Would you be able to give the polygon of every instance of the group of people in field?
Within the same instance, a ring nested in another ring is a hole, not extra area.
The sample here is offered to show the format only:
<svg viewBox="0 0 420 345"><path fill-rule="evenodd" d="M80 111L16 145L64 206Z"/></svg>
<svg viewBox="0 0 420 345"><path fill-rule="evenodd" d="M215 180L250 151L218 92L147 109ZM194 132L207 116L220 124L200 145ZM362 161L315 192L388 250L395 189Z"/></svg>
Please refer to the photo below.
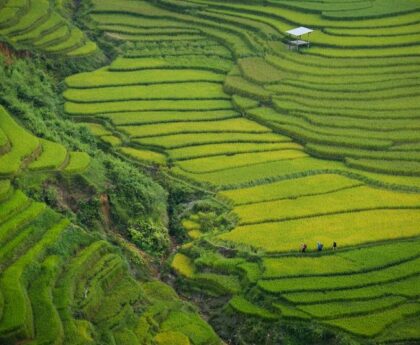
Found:
<svg viewBox="0 0 420 345"><path fill-rule="evenodd" d="M323 250L324 246L321 242L317 242L317 251L320 252ZM303 243L301 246L301 252L304 253L307 251L307 244ZM332 249L334 252L337 248L337 243L334 241L332 245Z"/></svg>

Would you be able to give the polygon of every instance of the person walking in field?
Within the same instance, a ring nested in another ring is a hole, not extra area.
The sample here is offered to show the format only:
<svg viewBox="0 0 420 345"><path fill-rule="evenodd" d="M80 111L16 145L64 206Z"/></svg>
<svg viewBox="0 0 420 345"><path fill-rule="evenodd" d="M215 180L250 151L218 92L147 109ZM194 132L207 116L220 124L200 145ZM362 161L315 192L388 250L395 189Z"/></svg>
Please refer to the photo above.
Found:
<svg viewBox="0 0 420 345"><path fill-rule="evenodd" d="M301 252L304 253L306 252L307 246L304 242L301 247Z"/></svg>
<svg viewBox="0 0 420 345"><path fill-rule="evenodd" d="M334 240L333 245L333 250L334 252L337 248L337 244Z"/></svg>
<svg viewBox="0 0 420 345"><path fill-rule="evenodd" d="M322 251L323 247L323 244L319 242L318 241L317 246L318 251Z"/></svg>

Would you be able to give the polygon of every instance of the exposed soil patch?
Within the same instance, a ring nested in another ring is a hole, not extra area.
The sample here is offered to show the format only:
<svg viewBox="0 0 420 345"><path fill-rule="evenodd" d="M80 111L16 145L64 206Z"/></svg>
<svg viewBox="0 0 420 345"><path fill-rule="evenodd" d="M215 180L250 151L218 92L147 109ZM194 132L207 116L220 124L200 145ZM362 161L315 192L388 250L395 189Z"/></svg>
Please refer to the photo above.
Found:
<svg viewBox="0 0 420 345"><path fill-rule="evenodd" d="M3 42L0 42L0 54L4 56L6 65L7 64L12 64L15 59L18 58L22 58L31 56L30 52L28 51L16 51L10 47L7 43Z"/></svg>

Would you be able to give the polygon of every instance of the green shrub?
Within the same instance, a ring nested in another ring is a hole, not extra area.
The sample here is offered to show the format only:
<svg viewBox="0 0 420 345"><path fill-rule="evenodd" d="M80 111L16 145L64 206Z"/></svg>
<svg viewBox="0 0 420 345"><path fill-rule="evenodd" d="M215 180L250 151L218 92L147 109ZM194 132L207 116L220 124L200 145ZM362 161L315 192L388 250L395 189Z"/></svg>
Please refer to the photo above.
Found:
<svg viewBox="0 0 420 345"><path fill-rule="evenodd" d="M166 215L166 193L161 186L153 182L150 178L146 178L138 169L115 159L108 159L105 161L106 173L106 178L115 182L114 186L108 190L109 199L112 206L111 210L113 219L116 225L122 229L127 229L130 223L139 219L141 225L144 220L146 227L152 226L160 229L160 224L165 225Z"/></svg>
<svg viewBox="0 0 420 345"><path fill-rule="evenodd" d="M158 255L168 250L169 246L169 237L168 232L166 228L160 224L152 221L139 220L129 225L128 232L133 243L134 243L140 248L148 252L153 253Z"/></svg>

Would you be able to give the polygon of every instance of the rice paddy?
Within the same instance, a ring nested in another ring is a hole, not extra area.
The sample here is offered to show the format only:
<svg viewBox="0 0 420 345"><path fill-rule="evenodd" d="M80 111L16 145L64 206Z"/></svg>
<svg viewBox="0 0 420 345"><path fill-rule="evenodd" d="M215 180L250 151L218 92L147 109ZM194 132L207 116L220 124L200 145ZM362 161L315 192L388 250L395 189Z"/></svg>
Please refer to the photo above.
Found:
<svg viewBox="0 0 420 345"><path fill-rule="evenodd" d="M147 344L164 343L165 339L180 339L186 344L219 345L219 339L210 326L190 307L179 299L175 292L162 282L147 279L135 280L131 274L126 260L119 249L90 232L77 225L42 202L36 202L11 183L13 177L44 173L80 174L90 167L91 157L84 152L69 152L63 145L44 139L38 138L21 126L11 114L1 106L0 111L0 127L6 139L6 148L0 155L2 173L0 180L0 343L7 344L30 342L41 344L93 344L111 341L121 344Z"/></svg>
<svg viewBox="0 0 420 345"><path fill-rule="evenodd" d="M54 54L65 55L75 57L87 56L93 54L97 49L96 44L88 39L81 30L73 26L66 17L60 14L61 9L59 4L45 0L32 0L24 1L4 0L0 7L0 37L18 50L31 49L50 54Z"/></svg>
<svg viewBox="0 0 420 345"><path fill-rule="evenodd" d="M19 125L7 111L2 107L0 107L0 127L7 141L5 152L0 152L0 176L7 177L15 176L28 170L49 171L73 170L78 165L85 167L89 164L90 158L86 153L69 152L63 145L46 140L38 138Z"/></svg>
<svg viewBox="0 0 420 345"><path fill-rule="evenodd" d="M244 1L226 2L208 0L115 2L95 0L91 18L112 39L131 42L130 47L105 68L68 77L64 93L66 112L72 116L107 124L105 128L125 141L119 151L131 159L157 166L166 172L208 190L236 216L234 229L203 228L205 214L188 215L182 223L191 241L173 257L172 270L192 289L207 290L210 295L230 296L226 307L238 313L267 320L283 319L302 322L314 322L324 327L375 343L406 343L419 341L418 318L418 277L420 182L418 59L420 53L418 19L419 5L411 1L373 1L339 2L269 1L264 3ZM286 49L285 31L303 25L315 29L310 37L311 47L297 52ZM111 135L96 128L98 138ZM165 334L155 339L175 338L179 335ZM300 253L301 244L307 244L306 253ZM317 243L324 244L323 250L318 252ZM222 255L223 250L229 251L229 257Z"/></svg>

